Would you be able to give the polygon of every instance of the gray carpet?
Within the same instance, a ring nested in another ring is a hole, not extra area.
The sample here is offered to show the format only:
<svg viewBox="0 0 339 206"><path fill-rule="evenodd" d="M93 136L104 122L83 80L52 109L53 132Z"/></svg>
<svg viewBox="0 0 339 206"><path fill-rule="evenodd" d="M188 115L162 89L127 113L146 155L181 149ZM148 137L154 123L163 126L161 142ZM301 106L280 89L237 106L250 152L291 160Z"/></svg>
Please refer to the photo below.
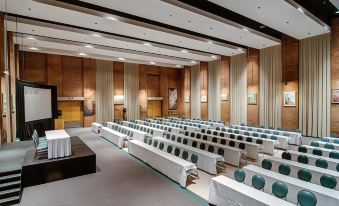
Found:
<svg viewBox="0 0 339 206"><path fill-rule="evenodd" d="M97 165L100 169L97 173L31 187L24 189L21 201L20 206L92 206L110 206L114 205L121 206L130 206L134 205L141 206L164 206L187 205L193 206L198 205L208 205L207 202L198 197L189 191L181 188L179 185L171 181L131 156L92 132L86 128L72 129L68 130L71 135L80 137L97 155Z"/></svg>

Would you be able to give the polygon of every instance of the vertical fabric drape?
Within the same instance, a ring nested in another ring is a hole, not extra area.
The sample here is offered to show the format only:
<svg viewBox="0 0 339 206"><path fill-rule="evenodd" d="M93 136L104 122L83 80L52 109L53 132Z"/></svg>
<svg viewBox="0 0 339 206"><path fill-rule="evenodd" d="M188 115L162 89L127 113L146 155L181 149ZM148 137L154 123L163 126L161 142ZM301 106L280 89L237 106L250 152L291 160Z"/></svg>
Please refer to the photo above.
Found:
<svg viewBox="0 0 339 206"><path fill-rule="evenodd" d="M190 98L191 104L191 116L192 120L194 118L200 119L201 117L201 112L200 93L200 65L198 64L191 67L191 90L190 95L191 93L191 100Z"/></svg>
<svg viewBox="0 0 339 206"><path fill-rule="evenodd" d="M260 94L259 113L259 117L260 125L267 127L281 127L281 115L282 93L282 72L281 49L281 45L274 46L260 50L260 89L259 87Z"/></svg>
<svg viewBox="0 0 339 206"><path fill-rule="evenodd" d="M331 70L330 67L330 33L318 36L309 38L300 41L299 68L299 122L303 135L317 137L328 136L330 131L330 84L331 80L330 75Z"/></svg>
<svg viewBox="0 0 339 206"><path fill-rule="evenodd" d="M221 120L221 105L220 76L221 63L220 59L218 60L212 61L208 63L208 119L213 120Z"/></svg>
<svg viewBox="0 0 339 206"><path fill-rule="evenodd" d="M230 106L231 110L230 121L231 124L236 124L247 123L247 54L238 54L240 55L231 56L230 59L230 101L231 99Z"/></svg>
<svg viewBox="0 0 339 206"><path fill-rule="evenodd" d="M138 64L130 63L125 63L124 66L124 106L126 109L126 116L127 120L132 120L139 119L140 117L140 110L139 105L140 107L139 100L139 66Z"/></svg>
<svg viewBox="0 0 339 206"><path fill-rule="evenodd" d="M100 60L96 60L96 121L98 122L107 121L111 121L114 119L113 100L113 63L112 61Z"/></svg>

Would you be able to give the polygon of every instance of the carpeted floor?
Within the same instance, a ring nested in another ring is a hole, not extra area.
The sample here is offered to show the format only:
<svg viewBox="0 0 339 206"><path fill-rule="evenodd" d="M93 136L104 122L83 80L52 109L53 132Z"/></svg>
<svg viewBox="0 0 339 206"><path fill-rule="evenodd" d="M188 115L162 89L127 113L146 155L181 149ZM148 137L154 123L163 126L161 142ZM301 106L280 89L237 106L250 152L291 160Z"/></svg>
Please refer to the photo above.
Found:
<svg viewBox="0 0 339 206"><path fill-rule="evenodd" d="M71 129L67 132L74 136L79 136L97 155L97 161L98 171L97 173L64 180L36 186L24 189L21 201L20 206L67 206L125 206L165 206L188 205L192 206L197 205L208 205L206 201L188 190L180 188L180 186L144 164L127 153L92 132L87 128L80 128L78 129Z"/></svg>

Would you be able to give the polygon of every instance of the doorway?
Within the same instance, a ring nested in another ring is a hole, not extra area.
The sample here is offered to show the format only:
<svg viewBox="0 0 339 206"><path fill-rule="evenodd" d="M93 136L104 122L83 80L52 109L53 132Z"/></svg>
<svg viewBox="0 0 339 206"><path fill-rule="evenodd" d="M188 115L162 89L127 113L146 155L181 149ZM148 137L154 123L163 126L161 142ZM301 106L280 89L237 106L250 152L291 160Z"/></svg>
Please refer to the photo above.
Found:
<svg viewBox="0 0 339 206"><path fill-rule="evenodd" d="M67 128L74 128L83 127L83 109L82 111L83 105L82 107L83 103L82 101L59 101L58 104L58 110L61 110L61 116L58 117L58 119L62 119L64 122L64 127Z"/></svg>
<svg viewBox="0 0 339 206"><path fill-rule="evenodd" d="M147 109L147 116L148 118L161 117L162 115L162 101L160 100L148 100Z"/></svg>

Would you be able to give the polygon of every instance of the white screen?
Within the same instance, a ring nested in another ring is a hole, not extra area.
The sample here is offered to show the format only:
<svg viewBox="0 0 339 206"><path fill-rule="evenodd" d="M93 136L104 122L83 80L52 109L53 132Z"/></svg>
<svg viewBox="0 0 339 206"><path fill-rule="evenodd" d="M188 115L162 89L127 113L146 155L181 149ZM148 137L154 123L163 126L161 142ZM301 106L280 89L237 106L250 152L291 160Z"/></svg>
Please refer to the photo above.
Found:
<svg viewBox="0 0 339 206"><path fill-rule="evenodd" d="M25 122L26 122L43 119L52 118L52 114L51 93L51 89L47 89L35 88L24 86L24 91L25 113Z"/></svg>

